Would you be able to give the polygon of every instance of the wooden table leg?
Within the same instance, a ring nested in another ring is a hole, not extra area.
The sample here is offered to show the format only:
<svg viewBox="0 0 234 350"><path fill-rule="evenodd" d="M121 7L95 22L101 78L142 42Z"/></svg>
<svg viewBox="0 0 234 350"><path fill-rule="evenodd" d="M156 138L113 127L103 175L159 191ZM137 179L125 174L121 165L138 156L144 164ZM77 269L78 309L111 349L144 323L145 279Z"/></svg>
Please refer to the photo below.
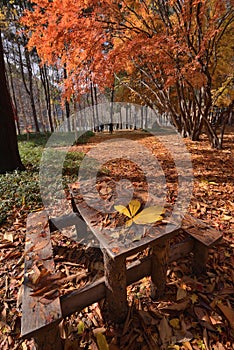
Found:
<svg viewBox="0 0 234 350"><path fill-rule="evenodd" d="M127 293L126 286L127 288L126 277L126 262L124 257L120 256L113 259L109 256L105 249L103 250L105 275L107 291L106 294L106 304L107 308L108 316L113 322L120 323L124 321L127 315L128 309L127 297Z"/></svg>
<svg viewBox="0 0 234 350"><path fill-rule="evenodd" d="M166 278L168 263L168 256L169 244L168 239L164 241L160 242L155 245L152 247L151 260L151 297L154 299L162 297L164 295L166 284Z"/></svg>
<svg viewBox="0 0 234 350"><path fill-rule="evenodd" d="M197 275L201 274L206 273L206 265L208 258L208 247L198 241L196 241L194 245L194 247L193 254L194 252L193 259L193 272Z"/></svg>

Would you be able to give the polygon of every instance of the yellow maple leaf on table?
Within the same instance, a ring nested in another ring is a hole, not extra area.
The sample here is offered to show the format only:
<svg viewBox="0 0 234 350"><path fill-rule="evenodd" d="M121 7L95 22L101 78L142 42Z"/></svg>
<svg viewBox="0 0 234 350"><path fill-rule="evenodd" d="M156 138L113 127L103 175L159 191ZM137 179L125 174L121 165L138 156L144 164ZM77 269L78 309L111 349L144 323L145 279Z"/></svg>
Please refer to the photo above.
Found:
<svg viewBox="0 0 234 350"><path fill-rule="evenodd" d="M163 220L162 214L164 214L165 210L163 207L159 206L154 206L146 208L141 211L137 214L139 210L141 205L139 200L131 200L128 206L130 208L129 209L126 207L122 205L117 205L114 207L119 213L123 214L129 218L129 219L131 219L126 222L126 226L129 227L134 223L137 224L148 224Z"/></svg>

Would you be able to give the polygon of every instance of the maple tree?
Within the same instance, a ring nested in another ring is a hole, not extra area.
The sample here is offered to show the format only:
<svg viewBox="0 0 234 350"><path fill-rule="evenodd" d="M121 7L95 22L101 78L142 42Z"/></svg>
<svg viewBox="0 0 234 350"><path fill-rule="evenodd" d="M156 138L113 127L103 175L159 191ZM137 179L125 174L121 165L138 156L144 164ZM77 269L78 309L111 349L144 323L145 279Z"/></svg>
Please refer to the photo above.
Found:
<svg viewBox="0 0 234 350"><path fill-rule="evenodd" d="M234 94L233 81L234 77L233 68L231 64L229 63L233 61L233 44L230 45L230 37L231 39L234 28L232 24L225 32L222 39L220 43L220 49L217 57L215 56L217 66L214 75L214 82L212 91L214 102L217 106L228 107L234 99Z"/></svg>
<svg viewBox="0 0 234 350"><path fill-rule="evenodd" d="M66 96L87 91L91 82L97 85L100 89L113 86L113 82L119 82L120 86L126 86L138 100L149 106L169 113L175 126L186 136L190 136L194 140L198 140L204 126L213 147L219 147L220 143L217 134L210 121L210 112L213 106L212 89L219 89L224 82L220 73L214 85L215 70L222 65L216 63L222 59L222 40L224 36L233 26L233 8L231 2L223 0L202 0L134 1L130 0L118 1L103 0L99 1L89 0L85 1L65 0L60 1L34 0L33 5L33 11L27 10L23 21L29 28L30 38L29 43L30 47L36 46L38 52L43 61L62 67L66 64L67 76L65 83ZM231 66L230 62L224 73L226 79L231 80ZM229 48L231 44L227 42Z"/></svg>

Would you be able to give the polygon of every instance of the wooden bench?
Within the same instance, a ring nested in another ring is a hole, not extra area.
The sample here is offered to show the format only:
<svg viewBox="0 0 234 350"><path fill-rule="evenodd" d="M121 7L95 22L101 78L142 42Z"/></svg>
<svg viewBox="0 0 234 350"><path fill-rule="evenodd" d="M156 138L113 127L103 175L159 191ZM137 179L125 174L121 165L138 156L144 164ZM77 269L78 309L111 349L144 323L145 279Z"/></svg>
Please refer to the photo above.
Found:
<svg viewBox="0 0 234 350"><path fill-rule="evenodd" d="M29 338L34 337L39 349L44 349L48 350L57 349L62 349L62 344L59 334L58 323L62 320L62 315L59 296L45 304L42 300L42 296L32 296L33 289L29 287L30 275L35 270L38 274L35 273L35 283L40 276L37 265L42 264L47 271L54 272L54 265L52 248L50 238L49 220L45 211L30 213L27 220L27 227L25 251L25 273L22 302L22 312L21 333L22 337Z"/></svg>
<svg viewBox="0 0 234 350"><path fill-rule="evenodd" d="M162 236L154 242L149 255L127 266L125 260L127 255L122 255L115 257L109 255L107 251L103 249L105 268L105 276L83 288L78 289L65 296L55 298L47 303L43 302L42 296L32 296L32 289L29 283L29 277L34 265L43 262L44 267L49 271L54 272L53 254L50 239L50 231L60 228L77 224L77 219L80 215L72 213L63 217L49 220L46 213L43 211L30 214L27 221L27 226L25 258L25 272L24 291L22 301L22 321L21 332L22 336L29 339L33 336L39 349L53 350L62 349L62 341L59 334L58 325L62 319L106 297L110 318L114 321L121 322L125 317L128 309L126 293L126 287L146 276L151 276L153 284L152 294L156 292L156 296L163 296L166 284L166 273L168 264L194 252L193 266L196 273L204 273L208 254L208 249L222 238L222 234L218 231L211 228L203 222L186 215L182 223L182 228L177 232L186 232L188 237L181 242L169 247L169 240Z"/></svg>

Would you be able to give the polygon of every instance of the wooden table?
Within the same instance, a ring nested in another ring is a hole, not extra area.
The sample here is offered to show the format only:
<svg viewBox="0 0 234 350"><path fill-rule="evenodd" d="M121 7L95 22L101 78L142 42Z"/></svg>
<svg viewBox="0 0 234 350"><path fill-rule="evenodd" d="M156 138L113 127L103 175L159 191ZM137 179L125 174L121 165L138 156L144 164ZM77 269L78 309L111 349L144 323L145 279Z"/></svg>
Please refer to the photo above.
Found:
<svg viewBox="0 0 234 350"><path fill-rule="evenodd" d="M90 207L83 201L79 195L79 190L73 186L71 190L73 209L80 214L87 226L95 237L102 251L104 259L105 282L107 287L106 300L107 310L112 321L119 322L123 321L127 314L128 309L127 296L126 263L126 258L144 250L150 246L151 264L151 295L154 299L164 294L166 283L166 275L168 258L169 239L176 235L180 230L180 225L174 221L166 222L153 226L133 225L128 232L127 237L121 237L121 232L111 228L104 228L97 224L97 218L100 214L98 211ZM86 243L87 231L77 225L78 236Z"/></svg>

